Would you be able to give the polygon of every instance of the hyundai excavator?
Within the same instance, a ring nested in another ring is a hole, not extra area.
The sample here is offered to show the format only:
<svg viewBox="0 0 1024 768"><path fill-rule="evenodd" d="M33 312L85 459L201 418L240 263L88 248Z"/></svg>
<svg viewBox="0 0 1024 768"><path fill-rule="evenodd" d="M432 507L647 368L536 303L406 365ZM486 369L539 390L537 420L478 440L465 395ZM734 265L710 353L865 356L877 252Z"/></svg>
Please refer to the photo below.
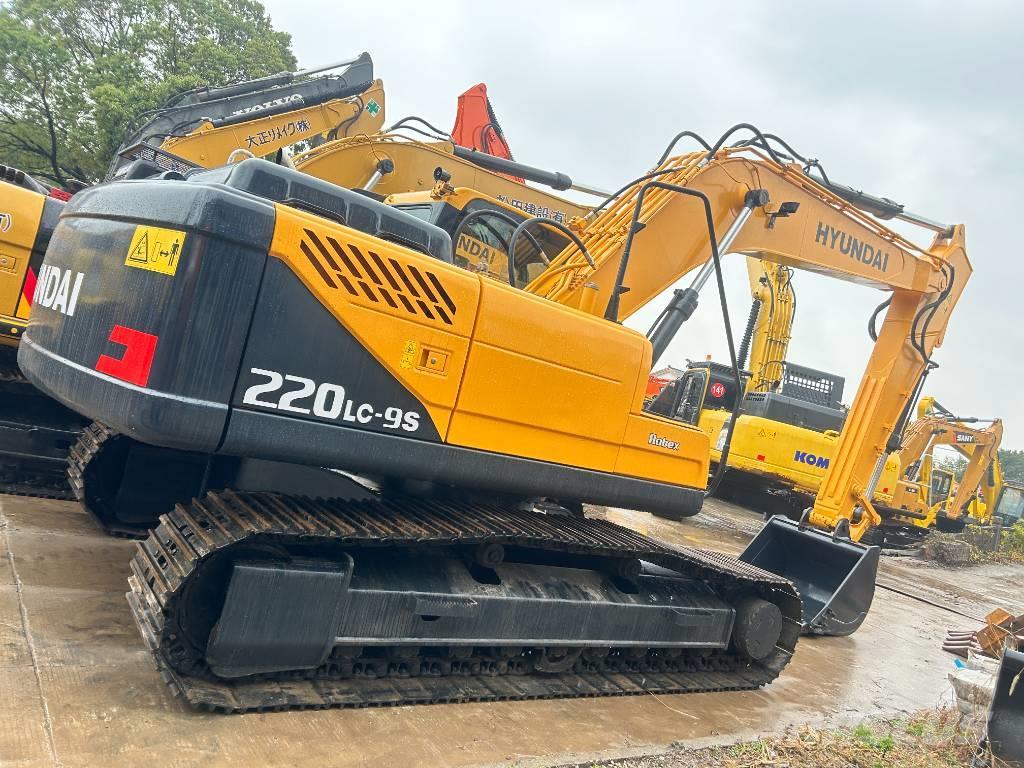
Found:
<svg viewBox="0 0 1024 768"><path fill-rule="evenodd" d="M384 96L382 82L373 79L372 60L366 52L353 59L303 72L281 74L218 88L203 88L180 94L163 107L140 116L146 122L126 138L109 169L108 179L139 172L137 160L143 159L154 167L179 171L224 165L235 151L251 157L270 154L298 141L325 133L334 136L377 132L384 121ZM40 267L49 238L70 192L47 188L22 171L4 167L0 187L0 490L61 498L68 497L67 458L80 439L92 441L106 430L100 425L91 425L26 384L15 362L16 350L38 287L38 300L72 313L78 310L77 286L57 273L42 274ZM99 520L117 533L139 533L151 515L117 521L100 515ZM87 501L79 468L71 464L71 490L93 515L104 500Z"/></svg>
<svg viewBox="0 0 1024 768"><path fill-rule="evenodd" d="M852 621L807 623L807 608L823 598L814 567L822 561L877 565L877 550L854 542L871 523L870 475L970 275L962 227L936 224L900 209L898 215L936 230L931 246L920 248L865 213L885 201L821 183L785 157L758 131L759 146L724 147L738 125L708 150L665 157L656 170L626 184L573 229L549 219L526 219L513 230L508 254L530 229L556 228L570 243L524 286L513 268L504 282L454 265L451 230L393 205L257 159L177 178L118 181L79 193L65 210L47 252L45 266L81 275L84 313L34 312L18 360L31 381L59 401L144 443L205 456L204 493L167 513L133 558L129 602L154 659L172 688L196 706L232 711L286 708L757 688L781 673L802 630L853 632L870 603L870 593ZM560 513L582 502L694 515L701 507L710 459L710 439L699 428L643 411L644 388L657 347L673 335L689 293L676 292L650 340L621 323L692 269L715 276L721 292L720 253L740 252L893 291L890 304L834 459L810 515L823 532L781 523L801 552L785 577L714 552L671 547L606 521ZM351 501L335 493L340 475L324 467L370 477L381 491L377 500ZM144 267L130 258L141 237L159 235L162 247ZM490 157L491 168L532 180L534 168ZM849 590L823 612L848 610Z"/></svg>
<svg viewBox="0 0 1024 768"><path fill-rule="evenodd" d="M305 138L326 137L318 146L328 150L333 163L319 167L344 186L372 188L373 172L362 171L364 151L381 158L390 151L402 161L399 167L389 160L389 177L385 185L400 190L424 188L441 160L450 171L482 185L520 209L511 213L521 219L523 207L566 219L586 210L581 207L481 170L468 160L454 157L454 143L436 147L375 133L384 121L384 96L382 82L373 79L372 61L366 53L352 60L299 73L288 73L224 87L198 89L179 96L156 112L146 114L147 122L127 137L110 168L107 179L140 177L166 171L182 173L259 154L271 155ZM7 412L0 420L3 489L7 491L64 497L68 487L96 521L114 535L139 536L155 525L158 513L189 493L202 477L193 456L182 456L173 464L154 447L141 445L101 424L87 422L25 383L13 358L38 283L41 301L76 308L75 288L56 272L39 275L40 262L66 196L56 197L29 177L12 170L9 181L16 186L3 192L9 211L0 225L5 270L0 275L17 309L7 320L9 333L0 337L10 358L2 385L7 390L0 404ZM456 129L484 144L457 149L468 154L498 147L493 135L503 140L482 84L461 95ZM458 253L478 264L495 250L481 247L470 228ZM475 132L474 121L482 121L481 108L489 117Z"/></svg>
<svg viewBox="0 0 1024 768"><path fill-rule="evenodd" d="M422 211L444 197L444 204L432 209L453 227L465 218L452 251L457 264L502 279L507 269L507 239L516 225L529 216L548 216L560 222L585 213L587 208L517 182L504 175L481 168L478 163L495 144L463 147L444 134L429 144L400 135L405 123L425 122L417 118L405 118L381 134L363 134L329 140L294 158L295 167L308 175L322 175L334 183L382 199L387 191L432 190L407 197L409 211ZM111 534L136 537L146 534L164 510L197 494L204 481L205 456L184 452L168 456L162 448L139 443L99 422L89 425L70 452L69 473L72 488L85 509ZM538 269L562 247L558 234L545 231L529 234L519 246L515 268L524 278ZM481 86L476 86L460 97L456 128L471 138L486 135L471 129L471 122L480 117L478 110L464 107L467 97L475 105ZM138 160L126 176L136 178L161 172L152 160ZM450 195L443 190L455 190L449 182L456 180L472 183L498 197L492 198L476 191ZM182 164L169 154L159 158L161 165ZM564 174L551 178L552 184L563 190ZM493 109L487 106L488 121L493 119ZM291 120L286 112L276 120Z"/></svg>

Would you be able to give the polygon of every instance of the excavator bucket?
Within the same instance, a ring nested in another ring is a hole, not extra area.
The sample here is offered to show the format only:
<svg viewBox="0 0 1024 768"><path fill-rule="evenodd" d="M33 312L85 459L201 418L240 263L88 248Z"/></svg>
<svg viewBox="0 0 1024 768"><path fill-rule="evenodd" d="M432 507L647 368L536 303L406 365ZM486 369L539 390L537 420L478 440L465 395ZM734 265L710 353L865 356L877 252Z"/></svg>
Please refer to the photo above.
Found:
<svg viewBox="0 0 1024 768"><path fill-rule="evenodd" d="M880 547L861 545L803 525L779 515L771 517L740 556L740 560L791 580L803 600L803 633L808 634L843 636L853 633L863 621L872 602L880 553Z"/></svg>
<svg viewBox="0 0 1024 768"><path fill-rule="evenodd" d="M1024 766L1024 652L1014 651L1007 648L1004 652L988 715L988 743L994 757L1011 766Z"/></svg>

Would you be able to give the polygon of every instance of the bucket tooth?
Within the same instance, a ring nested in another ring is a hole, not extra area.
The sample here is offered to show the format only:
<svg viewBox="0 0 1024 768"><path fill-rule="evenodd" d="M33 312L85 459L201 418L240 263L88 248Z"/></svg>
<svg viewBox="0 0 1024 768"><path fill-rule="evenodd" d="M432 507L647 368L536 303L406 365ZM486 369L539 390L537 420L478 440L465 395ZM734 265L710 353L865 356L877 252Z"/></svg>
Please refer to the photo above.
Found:
<svg viewBox="0 0 1024 768"><path fill-rule="evenodd" d="M867 614L873 598L880 553L879 546L867 546L808 527L782 516L773 516L763 527L740 556L740 560L788 579L797 588L803 603L803 633L808 634L843 636L851 634L860 626Z"/></svg>

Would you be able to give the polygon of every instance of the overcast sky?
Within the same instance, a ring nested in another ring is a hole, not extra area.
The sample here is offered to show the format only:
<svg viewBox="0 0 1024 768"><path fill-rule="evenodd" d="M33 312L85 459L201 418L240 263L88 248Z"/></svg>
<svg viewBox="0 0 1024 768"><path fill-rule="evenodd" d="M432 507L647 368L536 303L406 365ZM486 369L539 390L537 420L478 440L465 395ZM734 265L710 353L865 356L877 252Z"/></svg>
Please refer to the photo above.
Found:
<svg viewBox="0 0 1024 768"><path fill-rule="evenodd" d="M459 92L484 81L516 158L610 190L649 169L673 134L689 128L712 140L736 122L751 122L786 139L803 154L821 159L831 178L907 204L908 209L944 222L965 224L974 274L955 313L926 390L959 414L1003 417L1007 429L1003 447L1024 448L1024 402L1017 392L1024 373L1024 297L1020 292L1024 255L1017 250L1015 230L1024 219L1024 45L1024 3L896 2L797 3L567 2L526 3L434 2L339 3L322 0L264 0L277 27L290 33L302 68L326 63L368 50L387 89L388 121L414 113L450 130ZM870 350L865 321L883 294L800 271L797 276L798 310L789 360L846 376L850 403ZM727 357L715 291L706 291L700 308L660 362ZM738 336L750 305L743 258L733 255L727 269L729 304ZM655 300L629 324L645 331L663 303ZM915 241L928 245L930 234L920 229Z"/></svg>

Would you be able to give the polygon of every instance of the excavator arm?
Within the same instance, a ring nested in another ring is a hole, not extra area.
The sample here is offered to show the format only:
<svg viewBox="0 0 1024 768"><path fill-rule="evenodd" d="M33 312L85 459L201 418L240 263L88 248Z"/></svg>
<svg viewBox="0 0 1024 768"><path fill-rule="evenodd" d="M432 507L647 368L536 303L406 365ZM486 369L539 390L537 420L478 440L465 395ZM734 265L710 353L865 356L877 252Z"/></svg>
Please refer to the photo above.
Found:
<svg viewBox="0 0 1024 768"><path fill-rule="evenodd" d="M906 428L899 449L892 454L901 468L901 476L892 499L892 507L885 511L901 519L909 509L912 517L919 521L914 524L924 528L949 524L955 527L962 525L965 509L976 491L981 487L986 509L993 509L1002 483L997 454L1003 431L1001 420L994 420L984 429L971 426L972 419L959 419L936 403L932 397L923 397L917 406L918 418ZM932 476L933 449L938 446L951 446L968 460L962 479L952 497L935 504L928 491Z"/></svg>
<svg viewBox="0 0 1024 768"><path fill-rule="evenodd" d="M126 136L107 173L106 180L121 176L134 159L154 160L172 170L182 170L194 166L209 168L225 164L236 149L244 149L256 156L265 156L304 139L331 132L337 137L375 133L381 128L384 118L384 95L382 81L373 79L373 63L368 53L362 53L356 58L298 73L285 73L222 87L206 87L181 94L163 107L141 116L146 122Z"/></svg>
<svg viewBox="0 0 1024 768"><path fill-rule="evenodd" d="M749 337L749 362L747 366L751 373L746 392L771 391L778 386L782 377L794 318L796 301L791 281L793 269L753 258L747 258L747 266L753 302L745 342ZM745 346L741 343L739 366L745 367Z"/></svg>
<svg viewBox="0 0 1024 768"><path fill-rule="evenodd" d="M725 233L718 244L720 252L736 252L789 267L809 270L892 293L887 311L836 450L808 518L811 525L830 531L848 526L853 541L881 520L869 501L885 455L885 447L934 350L941 342L948 319L972 271L966 252L963 226L928 225L937 232L927 249L915 245L807 175L796 163L779 162L757 147L721 149L710 159L703 151L670 159L658 168L661 183L641 183L592 216L580 236L596 266L592 267L576 247L570 246L526 289L537 295L621 322L681 278L709 262L708 228ZM686 292L699 290L700 284L675 294L673 301L686 302ZM664 322L671 325L673 312L667 311ZM710 268L697 274L706 280ZM692 191L681 195L673 186Z"/></svg>
<svg viewBox="0 0 1024 768"><path fill-rule="evenodd" d="M980 487L987 509L994 509L998 493L997 475L1001 480L1001 470L998 466L998 450L1001 443L1003 432L1002 420L996 419L986 428L982 430L968 428L958 425L951 429L951 445L967 458L968 462L956 490L947 507L945 516L950 520L961 521L966 515L966 508Z"/></svg>

